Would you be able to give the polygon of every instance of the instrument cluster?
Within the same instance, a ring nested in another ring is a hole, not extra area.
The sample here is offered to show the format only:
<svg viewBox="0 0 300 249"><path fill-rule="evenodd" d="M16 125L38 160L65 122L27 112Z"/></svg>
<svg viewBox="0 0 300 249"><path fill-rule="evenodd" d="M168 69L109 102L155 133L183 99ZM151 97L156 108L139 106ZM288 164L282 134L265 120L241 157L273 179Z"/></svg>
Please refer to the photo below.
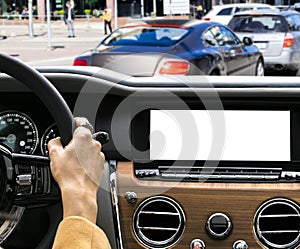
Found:
<svg viewBox="0 0 300 249"><path fill-rule="evenodd" d="M0 144L1 144L11 149L14 153L29 154L34 154L37 150L38 147L43 155L47 155L48 153L47 145L50 140L55 137L59 136L58 130L56 124L51 124L45 131L41 131L41 137L37 126L33 119L26 114L22 112L13 110L6 111L0 112Z"/></svg>

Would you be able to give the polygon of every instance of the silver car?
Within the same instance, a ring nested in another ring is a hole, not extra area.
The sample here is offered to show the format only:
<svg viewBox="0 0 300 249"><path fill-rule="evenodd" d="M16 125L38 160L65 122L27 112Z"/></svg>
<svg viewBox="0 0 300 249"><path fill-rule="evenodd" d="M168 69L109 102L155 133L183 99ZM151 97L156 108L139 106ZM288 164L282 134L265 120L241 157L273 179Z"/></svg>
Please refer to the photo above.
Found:
<svg viewBox="0 0 300 249"><path fill-rule="evenodd" d="M236 13L228 25L241 39L245 36L251 37L254 43L260 50L264 56L265 64L265 69L281 71L281 70L288 71L291 75L296 75L299 69L300 65L300 13L292 10L288 11L276 12L268 10L269 11L255 11Z"/></svg>

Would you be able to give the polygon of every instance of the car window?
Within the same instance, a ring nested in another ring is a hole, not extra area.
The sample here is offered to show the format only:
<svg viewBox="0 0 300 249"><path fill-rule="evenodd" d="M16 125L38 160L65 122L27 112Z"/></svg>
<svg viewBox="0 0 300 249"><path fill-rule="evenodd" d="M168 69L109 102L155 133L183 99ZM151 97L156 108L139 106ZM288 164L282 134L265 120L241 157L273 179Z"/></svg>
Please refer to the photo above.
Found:
<svg viewBox="0 0 300 249"><path fill-rule="evenodd" d="M270 7L258 7L255 9L260 10L270 9Z"/></svg>
<svg viewBox="0 0 300 249"><path fill-rule="evenodd" d="M243 11L251 10L254 8L248 7L238 7L235 9L235 13Z"/></svg>
<svg viewBox="0 0 300 249"><path fill-rule="evenodd" d="M232 11L232 8L227 8L223 9L217 14L218 16L221 15L231 15Z"/></svg>
<svg viewBox="0 0 300 249"><path fill-rule="evenodd" d="M236 16L232 19L228 25L234 32L249 32L253 33L280 32L286 32L287 30L287 24L281 16Z"/></svg>
<svg viewBox="0 0 300 249"><path fill-rule="evenodd" d="M115 32L110 36L105 39L102 44L107 45L137 45L160 46L166 46L171 45L175 43L179 40L183 38L189 31L185 28L172 28L166 27L160 28L162 27L138 26L140 27L125 28L121 28L116 32Z"/></svg>
<svg viewBox="0 0 300 249"><path fill-rule="evenodd" d="M216 27L211 27L213 28L210 28L203 33L202 38L203 42L205 46L218 46L218 43L216 39L215 40L214 32L214 28Z"/></svg>
<svg viewBox="0 0 300 249"><path fill-rule="evenodd" d="M295 15L291 15L286 17L287 23L288 21L289 28L290 30L295 31L299 31L300 29L300 15L296 14Z"/></svg>
<svg viewBox="0 0 300 249"><path fill-rule="evenodd" d="M230 30L223 26L220 26L220 29L222 34L223 40L222 44L225 45L236 45L240 43L240 41L238 37L232 32Z"/></svg>
<svg viewBox="0 0 300 249"><path fill-rule="evenodd" d="M240 43L240 42L239 38L228 29L222 26L214 26L210 28L203 34L203 39L205 44L212 46L217 46L234 45Z"/></svg>
<svg viewBox="0 0 300 249"><path fill-rule="evenodd" d="M217 44L215 45L218 46L223 45L223 35L219 26L214 26L209 29L215 39Z"/></svg>

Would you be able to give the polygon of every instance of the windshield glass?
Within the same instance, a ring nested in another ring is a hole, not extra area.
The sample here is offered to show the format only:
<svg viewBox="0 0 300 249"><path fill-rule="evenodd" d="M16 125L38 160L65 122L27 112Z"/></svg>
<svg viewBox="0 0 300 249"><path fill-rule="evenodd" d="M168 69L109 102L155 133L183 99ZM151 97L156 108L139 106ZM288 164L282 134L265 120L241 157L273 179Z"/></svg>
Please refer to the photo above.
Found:
<svg viewBox="0 0 300 249"><path fill-rule="evenodd" d="M296 14L288 16L287 15L286 19L289 25L290 30L295 31L299 31L300 25L300 16L299 14Z"/></svg>
<svg viewBox="0 0 300 249"><path fill-rule="evenodd" d="M287 28L283 19L281 16L271 16L267 15L269 16L237 16L233 18L229 24L229 27L235 32L242 32L261 33L269 33L282 32L286 32Z"/></svg>
<svg viewBox="0 0 300 249"><path fill-rule="evenodd" d="M188 33L188 29L184 28L157 27L145 26L139 26L137 27L129 27L121 28L114 33L109 37L103 41L102 45L107 45L111 46L118 45L130 45L135 46L139 45L156 46L167 46L171 45L175 43L181 39Z"/></svg>

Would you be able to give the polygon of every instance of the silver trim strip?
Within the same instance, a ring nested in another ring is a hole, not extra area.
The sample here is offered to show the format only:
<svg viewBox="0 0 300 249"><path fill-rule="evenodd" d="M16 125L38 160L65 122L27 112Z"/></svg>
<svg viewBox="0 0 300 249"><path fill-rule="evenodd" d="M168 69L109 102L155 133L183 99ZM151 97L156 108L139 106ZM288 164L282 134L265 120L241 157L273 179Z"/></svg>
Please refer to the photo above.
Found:
<svg viewBox="0 0 300 249"><path fill-rule="evenodd" d="M161 215L180 216L180 215L179 213L165 212L150 211L142 211L138 214L156 214Z"/></svg>
<svg viewBox="0 0 300 249"><path fill-rule="evenodd" d="M110 182L112 198L112 205L115 209L115 216L117 223L116 234L118 234L119 240L115 241L117 242L118 249L124 249L123 243L123 239L121 229L120 213L119 208L118 200L117 185L116 172L114 172L110 174ZM109 164L115 168L116 170L116 161L109 161Z"/></svg>
<svg viewBox="0 0 300 249"><path fill-rule="evenodd" d="M142 227L138 226L139 229L142 230L159 230L174 231L178 231L178 229L176 228L172 228L158 227Z"/></svg>

